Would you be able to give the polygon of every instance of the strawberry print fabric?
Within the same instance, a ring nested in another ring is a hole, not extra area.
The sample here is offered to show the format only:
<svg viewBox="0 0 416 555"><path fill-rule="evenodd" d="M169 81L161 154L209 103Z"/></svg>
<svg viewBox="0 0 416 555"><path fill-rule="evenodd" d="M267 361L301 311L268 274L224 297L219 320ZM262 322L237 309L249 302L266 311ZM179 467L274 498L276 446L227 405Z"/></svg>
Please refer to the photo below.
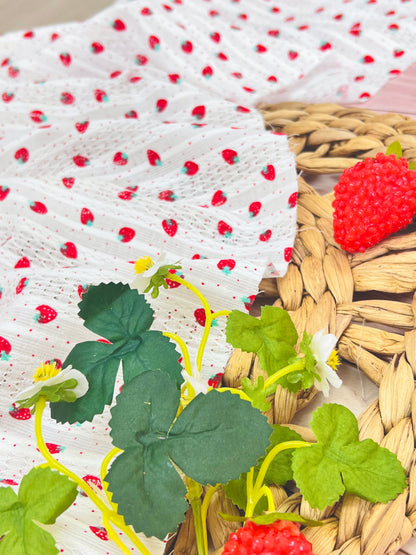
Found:
<svg viewBox="0 0 416 555"><path fill-rule="evenodd" d="M32 465L43 462L35 448L31 415L12 406L16 393L29 385L34 368L48 360L63 361L75 343L95 338L77 319L77 304L89 283L134 280L133 261L146 254L155 259L163 252L171 263L181 262L180 274L203 291L214 310L250 308L263 275L284 275L291 254L296 224L296 167L286 137L266 131L256 106L263 101L291 100L353 102L370 98L387 79L398 74L415 61L414 1L313 1L297 3L286 0L172 0L166 1L122 0L87 21L23 31L0 38L0 217L0 367L3 377L0 409L1 451L0 479L15 486ZM60 427L46 419L45 436L58 459L81 475L96 479L101 458L110 450L106 414L81 427ZM59 521L54 532L61 553L118 554L117 546L107 543L100 519L83 496ZM204 322L201 304L187 289L172 283L152 304L156 314L155 327L179 333L195 357ZM223 321L213 327L202 368L206 379L222 370L230 351L223 340ZM154 542L149 549L157 555L164 546Z"/></svg>

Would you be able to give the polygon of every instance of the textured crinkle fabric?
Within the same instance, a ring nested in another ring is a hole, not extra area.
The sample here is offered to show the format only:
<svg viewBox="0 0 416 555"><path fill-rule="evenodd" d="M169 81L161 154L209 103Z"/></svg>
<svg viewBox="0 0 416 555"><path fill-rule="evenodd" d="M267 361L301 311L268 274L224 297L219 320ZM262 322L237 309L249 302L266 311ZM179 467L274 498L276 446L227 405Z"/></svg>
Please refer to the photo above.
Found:
<svg viewBox="0 0 416 555"><path fill-rule="evenodd" d="M286 137L266 130L256 106L263 101L295 100L351 102L371 97L387 79L406 69L416 58L411 2L362 0L295 3L289 0L203 0L129 1L122 0L87 21L23 31L0 38L0 367L2 374L0 415L1 459L0 479L16 487L25 472L43 461L35 447L32 418L12 407L17 392L29 384L35 367L48 360L63 361L76 342L98 338L82 326L77 305L88 285L109 281L131 282L134 277L133 262L142 255L158 256L162 251L170 262L181 262L180 274L201 289L215 311L227 308L249 311L263 275L284 275L291 254L296 224L296 169ZM108 412L81 427L58 426L45 416L45 437L56 457L83 476L97 476L101 459L112 446L107 434ZM53 529L62 553L119 553L117 546L108 544L99 515L82 496ZM153 304L156 328L176 332L185 340L194 359L202 332L201 303L189 290L171 285ZM203 367L204 378L221 371L231 350L224 344L224 322L219 319L206 350ZM154 543L150 549L156 555L162 546Z"/></svg>

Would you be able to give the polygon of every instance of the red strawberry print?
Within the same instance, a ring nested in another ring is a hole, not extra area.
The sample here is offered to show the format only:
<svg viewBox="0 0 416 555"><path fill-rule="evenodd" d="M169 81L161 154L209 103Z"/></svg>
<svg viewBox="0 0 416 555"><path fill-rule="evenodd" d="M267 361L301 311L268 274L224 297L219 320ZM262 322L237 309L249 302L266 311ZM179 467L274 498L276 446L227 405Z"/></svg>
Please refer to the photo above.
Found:
<svg viewBox="0 0 416 555"><path fill-rule="evenodd" d="M102 483L100 478L97 476L91 475L89 474L82 477L83 481L84 481L89 485L94 488L101 490L103 489Z"/></svg>
<svg viewBox="0 0 416 555"><path fill-rule="evenodd" d="M177 232L178 226L177 222L173 219L166 219L162 221L162 227L166 234L173 238Z"/></svg>
<svg viewBox="0 0 416 555"><path fill-rule="evenodd" d="M228 61L228 58L226 54L222 52L218 52L216 55L218 59L222 60L223 61Z"/></svg>
<svg viewBox="0 0 416 555"><path fill-rule="evenodd" d="M10 188L8 186L4 185L0 186L0 201L4 201L10 192Z"/></svg>
<svg viewBox="0 0 416 555"><path fill-rule="evenodd" d="M214 389L218 388L221 384L224 373L222 372L216 374L211 376L208 380L208 386L213 388Z"/></svg>
<svg viewBox="0 0 416 555"><path fill-rule="evenodd" d="M146 56L139 54L137 54L135 59L135 63L140 66L146 65L148 61L148 59Z"/></svg>
<svg viewBox="0 0 416 555"><path fill-rule="evenodd" d="M6 485L14 486L18 486L18 483L13 480L9 479L0 479L0 482Z"/></svg>
<svg viewBox="0 0 416 555"><path fill-rule="evenodd" d="M1 63L1 67L3 67L7 66L10 62L10 58L4 58Z"/></svg>
<svg viewBox="0 0 416 555"><path fill-rule="evenodd" d="M130 119L137 119L138 117L138 115L136 111L134 110L130 110L130 111L125 113L125 118Z"/></svg>
<svg viewBox="0 0 416 555"><path fill-rule="evenodd" d="M18 68L14 66L9 66L8 69L8 73L9 77L14 78L15 78L19 75L20 71L19 68Z"/></svg>
<svg viewBox="0 0 416 555"><path fill-rule="evenodd" d="M211 17L215 17L219 15L219 12L216 10L210 10L208 13L209 16Z"/></svg>
<svg viewBox="0 0 416 555"><path fill-rule="evenodd" d="M219 43L221 41L221 37L220 33L216 32L211 32L210 35L210 37L214 42Z"/></svg>
<svg viewBox="0 0 416 555"><path fill-rule="evenodd" d="M150 35L148 41L149 46L152 50L157 51L160 49L160 40L157 36L153 35Z"/></svg>
<svg viewBox="0 0 416 555"><path fill-rule="evenodd" d="M77 258L77 249L74 243L72 242L66 242L66 243L62 245L61 244L60 251L64 256L68 258L75 259Z"/></svg>
<svg viewBox="0 0 416 555"><path fill-rule="evenodd" d="M129 79L129 80L131 83L135 83L140 81L142 78L139 76L134 76Z"/></svg>
<svg viewBox="0 0 416 555"><path fill-rule="evenodd" d="M270 165L265 166L261 171L262 176L266 179L270 181L274 180L275 178L275 169L273 165L269 164Z"/></svg>
<svg viewBox="0 0 416 555"><path fill-rule="evenodd" d="M205 327L206 321L206 316L205 309L203 308L199 308L194 311L194 316L196 320L196 321L200 326Z"/></svg>
<svg viewBox="0 0 416 555"><path fill-rule="evenodd" d="M229 149L225 149L221 152L222 158L223 156L224 161L231 165L232 165L239 162L239 158L237 153L235 150Z"/></svg>
<svg viewBox="0 0 416 555"><path fill-rule="evenodd" d="M225 275L229 275L234 268L235 268L236 262L232 259L221 259L217 264L218 269L220 269Z"/></svg>
<svg viewBox="0 0 416 555"><path fill-rule="evenodd" d="M261 209L262 206L260 201L255 201L250 204L248 209L250 218L256 217L259 213Z"/></svg>
<svg viewBox="0 0 416 555"><path fill-rule="evenodd" d="M332 18L335 20L339 21L343 19L343 14L341 13L336 15Z"/></svg>
<svg viewBox="0 0 416 555"><path fill-rule="evenodd" d="M75 178L71 177L65 177L67 178L62 178L62 181L65 187L68 188L72 188L75 182Z"/></svg>
<svg viewBox="0 0 416 555"><path fill-rule="evenodd" d="M159 199L162 200L170 202L176 201L175 200L178 198L172 190L165 190L161 192L160 192L158 196Z"/></svg>
<svg viewBox="0 0 416 555"><path fill-rule="evenodd" d="M34 320L41 324L46 324L54 320L57 316L57 312L52 308L48 305L40 305L35 308L37 309L38 313L34 318Z"/></svg>
<svg viewBox="0 0 416 555"><path fill-rule="evenodd" d="M93 214L88 208L84 207L81 211L80 217L81 223L85 225L90 226L93 224L94 220L94 216Z"/></svg>
<svg viewBox="0 0 416 555"><path fill-rule="evenodd" d="M138 190L138 186L128 186L125 191L118 193L118 197L123 200L131 200L131 199L136 197L137 196L136 191Z"/></svg>
<svg viewBox="0 0 416 555"><path fill-rule="evenodd" d="M228 238L231 237L232 233L233 230L231 226L225 222L226 221L220 220L217 225L217 229L220 235L222 235Z"/></svg>
<svg viewBox="0 0 416 555"><path fill-rule="evenodd" d="M78 132L82 134L88 129L89 125L89 121L85 120L87 121L76 122L75 125L75 127Z"/></svg>
<svg viewBox="0 0 416 555"><path fill-rule="evenodd" d="M7 361L10 357L10 353L12 349L10 342L5 338L1 336L0 337L0 360Z"/></svg>
<svg viewBox="0 0 416 555"><path fill-rule="evenodd" d="M269 229L259 235L259 240L263 242L265 242L269 241L272 235L272 231Z"/></svg>
<svg viewBox="0 0 416 555"><path fill-rule="evenodd" d="M147 149L147 154L148 160L151 166L160 166L162 165L162 161L158 153L154 151L149 149L148 151Z"/></svg>
<svg viewBox="0 0 416 555"><path fill-rule="evenodd" d="M108 96L105 91L100 89L96 89L94 92L95 100L96 98L97 102L106 102L109 100Z"/></svg>
<svg viewBox="0 0 416 555"><path fill-rule="evenodd" d="M156 103L156 111L159 112L159 113L164 111L167 106L168 103L166 99L158 99Z"/></svg>
<svg viewBox="0 0 416 555"><path fill-rule="evenodd" d="M292 247L286 247L284 250L284 260L289 263L292 255Z"/></svg>
<svg viewBox="0 0 416 555"><path fill-rule="evenodd" d="M174 9L170 6L166 4L162 4L163 8L167 11L168 11L168 12L173 10Z"/></svg>
<svg viewBox="0 0 416 555"><path fill-rule="evenodd" d="M113 29L120 32L126 30L126 26L124 22L120 19L117 19L113 21L112 25Z"/></svg>
<svg viewBox="0 0 416 555"><path fill-rule="evenodd" d="M168 286L168 288L172 289L180 286L182 285L178 282L174 280L168 279L170 278L165 278L165 280ZM169 272L171 274L176 274L176 270L172 269L170 269ZM183 279L185 277L182 275L179 276Z"/></svg>
<svg viewBox="0 0 416 555"><path fill-rule="evenodd" d="M242 89L249 93L254 93L255 91L256 90L250 87L245 86L241 87L244 88Z"/></svg>
<svg viewBox="0 0 416 555"><path fill-rule="evenodd" d="M394 57L400 57L404 55L405 51L400 49L395 49L393 55L394 53Z"/></svg>
<svg viewBox="0 0 416 555"><path fill-rule="evenodd" d="M321 51L325 51L330 49L332 48L332 44L331 43L326 41L322 41L319 47L319 48Z"/></svg>
<svg viewBox="0 0 416 555"><path fill-rule="evenodd" d="M38 201L32 201L28 203L32 211L39 214L46 214L47 212L47 207L42 202Z"/></svg>
<svg viewBox="0 0 416 555"><path fill-rule="evenodd" d="M75 102L75 98L71 93L67 92L62 92L60 98L61 103L65 104L66 105L70 105L74 103Z"/></svg>
<svg viewBox="0 0 416 555"><path fill-rule="evenodd" d="M84 284L85 285L78 285L77 292L78 292L78 296L82 299L82 295L88 290L88 285Z"/></svg>
<svg viewBox="0 0 416 555"><path fill-rule="evenodd" d="M367 99L371 97L370 93L366 92L364 92L359 95L360 100L361 99Z"/></svg>
<svg viewBox="0 0 416 555"><path fill-rule="evenodd" d="M33 30L29 30L23 33L23 38L28 39L32 39L35 35L34 31Z"/></svg>
<svg viewBox="0 0 416 555"><path fill-rule="evenodd" d="M110 78L112 79L116 78L121 75L122 72L118 70L116 71L115 71L110 74Z"/></svg>
<svg viewBox="0 0 416 555"><path fill-rule="evenodd" d="M296 207L297 204L298 194L299 193L295 192L291 194L288 200L288 206L289 208L293 208Z"/></svg>
<svg viewBox="0 0 416 555"><path fill-rule="evenodd" d="M69 66L71 63L71 56L69 53L65 52L64 52L59 55L61 61L64 66Z"/></svg>
<svg viewBox="0 0 416 555"><path fill-rule="evenodd" d="M361 24L362 23L358 22L354 24L353 24L348 32L354 36L358 36L357 37L361 35Z"/></svg>
<svg viewBox="0 0 416 555"><path fill-rule="evenodd" d="M135 237L136 232L132 228L126 227L124 227L119 230L117 239L123 243L131 242L130 241Z"/></svg>
<svg viewBox="0 0 416 555"><path fill-rule="evenodd" d="M217 190L213 195L212 199L211 200L211 204L214 206L220 206L224 204L227 200L227 195L221 190Z"/></svg>
<svg viewBox="0 0 416 555"><path fill-rule="evenodd" d="M195 175L199 170L199 168L198 164L192 161L186 161L181 171L186 174L186 175L191 176Z"/></svg>
<svg viewBox="0 0 416 555"><path fill-rule="evenodd" d="M47 121L47 118L43 112L39 110L32 110L30 114L31 119L36 123L43 123Z"/></svg>
<svg viewBox="0 0 416 555"><path fill-rule="evenodd" d="M193 45L191 41L187 40L182 42L181 43L181 47L184 53L185 52L187 54L191 54L193 50Z"/></svg>
<svg viewBox="0 0 416 555"><path fill-rule="evenodd" d="M298 30L301 31L303 31L309 29L309 26L304 24L299 26L298 25Z"/></svg>
<svg viewBox="0 0 416 555"><path fill-rule="evenodd" d="M211 78L213 74L213 70L211 66L205 66L202 70L202 74L206 79L210 79Z"/></svg>
<svg viewBox="0 0 416 555"><path fill-rule="evenodd" d="M113 162L114 164L122 166L127 164L128 162L128 155L122 152L118 152L114 155L113 160Z"/></svg>
<svg viewBox="0 0 416 555"><path fill-rule="evenodd" d="M10 92L3 92L2 95L2 100L5 102L10 102L14 97L14 93Z"/></svg>
<svg viewBox="0 0 416 555"><path fill-rule="evenodd" d="M55 364L55 365L57 369L61 369L62 367L62 362L61 360L57 358L55 358L45 361L45 364Z"/></svg>
<svg viewBox="0 0 416 555"><path fill-rule="evenodd" d="M268 31L268 35L275 38L279 37L280 34L280 30L276 29L272 29Z"/></svg>
<svg viewBox="0 0 416 555"><path fill-rule="evenodd" d="M17 408L17 407L14 402L11 409L10 407L9 411L9 415L13 418L17 420L27 420L31 418L31 413L30 409L26 408Z"/></svg>
<svg viewBox="0 0 416 555"><path fill-rule="evenodd" d="M199 120L203 119L205 117L206 109L204 105L200 105L194 107L191 113L192 116Z"/></svg>
<svg viewBox="0 0 416 555"><path fill-rule="evenodd" d="M50 37L50 39L53 43L55 41L60 37L58 33L52 33Z"/></svg>
<svg viewBox="0 0 416 555"><path fill-rule="evenodd" d="M89 159L86 157L81 155L77 155L73 157L73 159L74 163L79 167L85 167L89 165L90 163Z"/></svg>
<svg viewBox="0 0 416 555"><path fill-rule="evenodd" d="M371 55L366 55L359 61L362 63L368 64L370 63L374 63L375 60L374 59Z"/></svg>
<svg viewBox="0 0 416 555"><path fill-rule="evenodd" d="M267 52L267 48L263 45L262 44L258 44L254 47L254 51L258 53L263 53Z"/></svg>
<svg viewBox="0 0 416 555"><path fill-rule="evenodd" d="M192 257L192 259L197 260L202 259L200 260L205 259L207 258L207 257L203 255L198 254L194 254Z"/></svg>
<svg viewBox="0 0 416 555"><path fill-rule="evenodd" d="M18 260L19 261L15 264L14 268L18 269L21 268L25 268L30 267L30 262L28 258L26 257L22 257L22 258Z"/></svg>
<svg viewBox="0 0 416 555"><path fill-rule="evenodd" d="M397 75L401 74L401 70L397 69L393 69L388 72L392 75L398 76Z"/></svg>
<svg viewBox="0 0 416 555"><path fill-rule="evenodd" d="M291 61L295 60L298 56L298 52L293 50L289 50L288 55L288 56Z"/></svg>
<svg viewBox="0 0 416 555"><path fill-rule="evenodd" d="M22 164L26 163L29 159L29 153L28 149L23 147L24 148L21 148L16 151L14 156L18 163Z"/></svg>
<svg viewBox="0 0 416 555"><path fill-rule="evenodd" d="M92 44L91 42L90 48L91 52L95 54L99 54L103 52L104 51L104 47L101 43L97 42L93 42Z"/></svg>
<svg viewBox="0 0 416 555"><path fill-rule="evenodd" d="M241 300L244 304L246 310L249 311L250 311L256 297L256 295L251 295L247 297L242 297Z"/></svg>
<svg viewBox="0 0 416 555"><path fill-rule="evenodd" d="M394 23L388 26L388 29L392 31L398 31L399 29L399 25Z"/></svg>
<svg viewBox="0 0 416 555"><path fill-rule="evenodd" d="M46 442L45 444L50 454L58 454L64 451L65 449L65 447L57 444L51 443Z"/></svg>
<svg viewBox="0 0 416 555"><path fill-rule="evenodd" d="M141 11L141 15L148 16L152 15L153 13L150 8L146 7L143 7Z"/></svg>
<svg viewBox="0 0 416 555"><path fill-rule="evenodd" d="M103 527L89 526L89 529L100 539L104 541L109 541L108 534L105 528Z"/></svg>
<svg viewBox="0 0 416 555"><path fill-rule="evenodd" d="M182 80L179 74L169 74L168 77L170 81L174 84L180 84Z"/></svg>

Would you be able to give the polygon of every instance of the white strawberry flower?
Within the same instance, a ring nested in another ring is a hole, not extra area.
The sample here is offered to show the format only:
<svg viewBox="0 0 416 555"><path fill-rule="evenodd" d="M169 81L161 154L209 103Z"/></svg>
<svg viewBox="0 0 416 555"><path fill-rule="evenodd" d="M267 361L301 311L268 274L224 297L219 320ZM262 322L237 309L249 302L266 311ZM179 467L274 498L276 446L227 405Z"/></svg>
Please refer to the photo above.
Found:
<svg viewBox="0 0 416 555"><path fill-rule="evenodd" d="M166 258L165 253L162 253L154 263L150 256L144 256L137 260L134 265L134 268L136 275L130 286L131 289L137 289L141 293L146 293L151 291L151 296L155 299L158 295L160 286L166 288L168 287L165 279L168 275L170 269L180 269L180 265L174 264L164 263Z"/></svg>
<svg viewBox="0 0 416 555"><path fill-rule="evenodd" d="M314 384L317 389L323 392L324 396L328 398L329 392L329 382L333 387L338 388L342 385L342 381L334 369L339 363L335 347L337 343L337 337L332 334L325 334L323 329L314 334L311 340L309 347L314 356L316 362L315 364L314 371L319 375L320 379L316 378L315 377Z"/></svg>
<svg viewBox="0 0 416 555"><path fill-rule="evenodd" d="M196 396L200 393L206 394L208 392L209 388L207 381L202 379L200 374L198 371L195 376L190 374L184 369L181 373L184 380L187 385L189 384L194 391Z"/></svg>
<svg viewBox="0 0 416 555"><path fill-rule="evenodd" d="M58 369L55 362L42 364L36 371L33 377L34 381L33 385L21 392L18 396L17 401L21 407L31 408L42 396L46 397L48 401L55 402L61 401L72 402L86 394L89 387L88 381L84 374L70 366L67 367L63 370Z"/></svg>

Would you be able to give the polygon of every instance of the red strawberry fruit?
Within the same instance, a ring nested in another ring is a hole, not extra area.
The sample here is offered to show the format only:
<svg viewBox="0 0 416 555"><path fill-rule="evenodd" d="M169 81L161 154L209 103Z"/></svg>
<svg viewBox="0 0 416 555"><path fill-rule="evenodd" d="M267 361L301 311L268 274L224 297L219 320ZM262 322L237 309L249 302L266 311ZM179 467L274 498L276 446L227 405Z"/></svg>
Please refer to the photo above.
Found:
<svg viewBox="0 0 416 555"><path fill-rule="evenodd" d="M13 418L17 420L27 420L31 418L31 412L29 408L18 408L13 402L12 408L9 409L9 415Z"/></svg>
<svg viewBox="0 0 416 555"><path fill-rule="evenodd" d="M136 234L135 230L131 228L128 227L124 227L119 230L118 235L118 240L124 243L130 242L135 236Z"/></svg>
<svg viewBox="0 0 416 555"><path fill-rule="evenodd" d="M162 227L166 234L173 238L177 232L178 226L177 222L173 219L166 219L162 221Z"/></svg>
<svg viewBox="0 0 416 555"><path fill-rule="evenodd" d="M270 181L274 180L275 178L275 169L273 165L269 164L261 170L261 173L264 178Z"/></svg>
<svg viewBox="0 0 416 555"><path fill-rule="evenodd" d="M92 44L91 42L90 48L91 52L95 54L99 54L103 52L104 51L104 47L101 43L97 42L93 42Z"/></svg>
<svg viewBox="0 0 416 555"><path fill-rule="evenodd" d="M268 555L273 553L277 555L292 554L313 555L312 545L300 531L299 525L293 522L276 520L275 522L269 525L260 525L248 520L244 526L233 533L231 533L229 539L225 545L222 555L244 555L249 554Z"/></svg>
<svg viewBox="0 0 416 555"><path fill-rule="evenodd" d="M22 258L18 260L14 267L14 268L18 269L19 268L25 268L30 267L30 262L28 258L26 257L22 257Z"/></svg>
<svg viewBox="0 0 416 555"><path fill-rule="evenodd" d="M214 206L220 206L224 204L227 200L227 195L221 190L217 190L214 194L211 200L211 204Z"/></svg>
<svg viewBox="0 0 416 555"><path fill-rule="evenodd" d="M109 541L108 533L104 527L89 526L90 530L100 539L104 541Z"/></svg>
<svg viewBox="0 0 416 555"><path fill-rule="evenodd" d="M265 242L269 241L272 235L272 231L269 229L259 235L259 240L263 242Z"/></svg>
<svg viewBox="0 0 416 555"><path fill-rule="evenodd" d="M113 29L120 32L125 30L126 28L126 26L124 22L120 19L117 19L113 21L112 25Z"/></svg>
<svg viewBox="0 0 416 555"><path fill-rule="evenodd" d="M169 190L165 190L161 192L160 192L158 196L159 199L162 200L170 202L176 201L177 197L173 191Z"/></svg>
<svg viewBox="0 0 416 555"><path fill-rule="evenodd" d="M199 168L198 164L192 161L186 161L181 171L186 174L186 175L191 176L195 175L199 170Z"/></svg>
<svg viewBox="0 0 416 555"><path fill-rule="evenodd" d="M4 185L0 186L0 201L4 201L10 192L10 188L8 187L9 186Z"/></svg>
<svg viewBox="0 0 416 555"><path fill-rule="evenodd" d="M39 313L34 317L35 321L36 321L41 324L46 324L54 320L57 316L57 312L52 308L48 305L39 305L36 309Z"/></svg>
<svg viewBox="0 0 416 555"><path fill-rule="evenodd" d="M205 106L203 105L198 105L200 106L195 106L190 114L198 120L200 120L204 118L206 111Z"/></svg>
<svg viewBox="0 0 416 555"><path fill-rule="evenodd" d="M154 151L149 149L147 152L148 162L149 160L150 165L154 166L158 166L162 165L162 161L159 154L158 153Z"/></svg>
<svg viewBox="0 0 416 555"><path fill-rule="evenodd" d="M85 167L89 165L90 163L89 159L86 157L81 155L77 155L73 157L73 159L74 163L79 167Z"/></svg>
<svg viewBox="0 0 416 555"><path fill-rule="evenodd" d="M288 208L292 208L296 207L297 203L298 194L299 193L295 192L291 194L288 200Z"/></svg>
<svg viewBox="0 0 416 555"><path fill-rule="evenodd" d="M75 178L71 177L66 177L62 178L63 185L67 188L72 188L75 182Z"/></svg>
<svg viewBox="0 0 416 555"><path fill-rule="evenodd" d="M39 214L46 214L47 212L47 207L42 202L38 201L32 201L28 203L32 211Z"/></svg>
<svg viewBox="0 0 416 555"><path fill-rule="evenodd" d="M128 155L125 153L121 152L117 152L114 156L113 159L113 163L117 165L121 165L122 166L127 164L128 162Z"/></svg>
<svg viewBox="0 0 416 555"><path fill-rule="evenodd" d="M8 360L10 356L10 353L12 348L10 342L5 338L1 336L0 337L0 360Z"/></svg>
<svg viewBox="0 0 416 555"><path fill-rule="evenodd" d="M334 211L333 223L334 227L334 237L343 249L349 252L362 252L385 238L410 224L416 211L416 171L409 170L407 160L403 158L396 158L395 154L387 155L378 152L375 159L369 158L344 171L334 190L334 199L333 203Z"/></svg>
<svg viewBox="0 0 416 555"><path fill-rule="evenodd" d="M77 250L76 245L72 242L66 242L65 244L61 245L60 250L60 251L65 257L75 259L77 258Z"/></svg>
<svg viewBox="0 0 416 555"><path fill-rule="evenodd" d="M89 125L89 121L85 120L87 121L76 122L75 125L75 127L78 132L82 134L83 133L87 130Z"/></svg>
<svg viewBox="0 0 416 555"><path fill-rule="evenodd" d="M238 155L236 151L231 149L225 149L221 152L222 158L223 156L224 161L231 165L232 165L239 162L239 160Z"/></svg>
<svg viewBox="0 0 416 555"><path fill-rule="evenodd" d="M250 218L256 217L259 213L261 209L261 205L262 206L260 201L254 201L256 202L252 202L249 206L249 214Z"/></svg>
<svg viewBox="0 0 416 555"><path fill-rule="evenodd" d="M43 123L47 121L47 118L42 111L38 110L32 110L30 114L31 119L36 123Z"/></svg>
<svg viewBox="0 0 416 555"><path fill-rule="evenodd" d="M220 221L219 221L217 225L217 229L220 235L222 235L228 238L231 237L232 233L233 230L231 226L222 220Z"/></svg>
<svg viewBox="0 0 416 555"><path fill-rule="evenodd" d="M64 52L59 55L61 61L64 66L69 66L71 63L71 56L69 53L65 52Z"/></svg>
<svg viewBox="0 0 416 555"><path fill-rule="evenodd" d="M292 255L292 251L293 251L292 247L286 247L284 250L284 260L289 263Z"/></svg>
<svg viewBox="0 0 416 555"><path fill-rule="evenodd" d="M229 275L233 269L234 269L236 264L235 260L231 259L221 259L217 264L218 269L220 269L225 275Z"/></svg>
<svg viewBox="0 0 416 555"><path fill-rule="evenodd" d="M159 113L164 111L167 106L168 103L166 99L158 99L156 103L156 111L159 112Z"/></svg>
<svg viewBox="0 0 416 555"><path fill-rule="evenodd" d="M29 153L28 149L23 147L24 148L21 148L16 151L14 156L17 161L21 164L22 164L26 163L29 159Z"/></svg>
<svg viewBox="0 0 416 555"><path fill-rule="evenodd" d="M81 211L80 217L81 223L85 225L90 226L93 224L94 220L94 216L93 214L88 208L84 207Z"/></svg>

